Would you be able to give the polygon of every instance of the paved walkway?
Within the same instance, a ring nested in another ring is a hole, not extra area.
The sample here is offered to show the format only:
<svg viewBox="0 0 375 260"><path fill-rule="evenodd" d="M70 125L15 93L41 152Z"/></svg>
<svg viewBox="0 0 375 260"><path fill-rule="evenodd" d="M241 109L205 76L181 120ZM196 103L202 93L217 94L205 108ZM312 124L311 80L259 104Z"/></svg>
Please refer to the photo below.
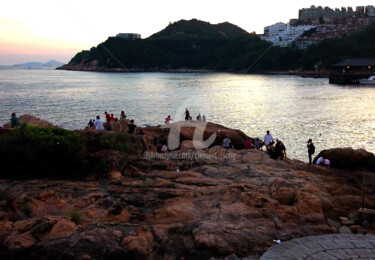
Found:
<svg viewBox="0 0 375 260"><path fill-rule="evenodd" d="M286 259L321 260L321 259L328 260L338 259L342 260L357 259L375 259L375 235L365 235L343 234L328 234L330 235L314 236L294 239L271 247L263 255L259 260L282 260Z"/></svg>

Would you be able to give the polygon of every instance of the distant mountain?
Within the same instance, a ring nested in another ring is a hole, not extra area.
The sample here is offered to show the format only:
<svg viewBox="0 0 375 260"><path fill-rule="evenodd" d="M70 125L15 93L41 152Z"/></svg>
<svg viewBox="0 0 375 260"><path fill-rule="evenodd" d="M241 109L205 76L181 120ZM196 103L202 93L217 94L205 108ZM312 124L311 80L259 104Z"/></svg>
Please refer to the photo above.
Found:
<svg viewBox="0 0 375 260"><path fill-rule="evenodd" d="M170 24L163 30L148 37L152 39L161 38L169 38L182 36L201 37L207 38L208 37L234 37L245 36L249 34L248 32L239 27L228 22L221 23L214 25L207 22L197 20L196 18L191 20L181 20L172 24Z"/></svg>
<svg viewBox="0 0 375 260"><path fill-rule="evenodd" d="M20 64L16 64L13 66L20 67L34 68L47 67L58 67L64 65L64 63L56 61L57 60L51 60L45 63L37 62L28 62Z"/></svg>
<svg viewBox="0 0 375 260"><path fill-rule="evenodd" d="M51 60L43 64L45 66L51 66L56 67L64 65L64 63L54 60Z"/></svg>
<svg viewBox="0 0 375 260"><path fill-rule="evenodd" d="M13 66L24 67L42 67L43 65L43 63L37 62L26 62L28 63L16 64Z"/></svg>

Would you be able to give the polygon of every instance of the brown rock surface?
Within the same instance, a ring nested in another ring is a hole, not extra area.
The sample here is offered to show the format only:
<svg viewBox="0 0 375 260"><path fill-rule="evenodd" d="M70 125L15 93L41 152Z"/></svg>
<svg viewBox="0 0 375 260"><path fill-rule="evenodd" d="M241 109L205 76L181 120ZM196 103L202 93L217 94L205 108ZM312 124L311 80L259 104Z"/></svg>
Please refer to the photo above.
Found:
<svg viewBox="0 0 375 260"><path fill-rule="evenodd" d="M285 159L284 161L272 160L262 151L226 150L221 147L214 147L206 151L199 152L199 156L210 155L210 159L193 158L202 162L185 170L158 170L152 166L161 163L158 159L148 161L149 170L132 167L127 168L122 178L104 179L97 181L73 181L33 180L10 183L6 181L1 182L2 209L7 212L0 224L0 229L6 234L0 242L5 254L28 252L28 247L33 249L32 258L46 257L57 258L64 253L66 257L101 258L114 257L131 258L157 258L174 259L188 256L196 258L224 257L233 254L242 257L255 254L259 255L272 245L275 238L285 240L297 237L335 232L348 232L348 230L330 228L331 220L337 221L340 216L348 216L350 212L357 212L361 199L360 183L353 182L344 171L313 166L294 160ZM69 220L73 208L83 212L85 217L79 227ZM20 221L18 213L27 200L31 205L31 218ZM171 165L181 165L181 161L169 159Z"/></svg>
<svg viewBox="0 0 375 260"><path fill-rule="evenodd" d="M31 115L27 114L23 115L22 114L19 118L19 122L20 124L25 123L31 124L37 126L44 126L53 127L53 124L47 121L43 120ZM10 122L9 122L5 124L4 123L4 128L10 128Z"/></svg>

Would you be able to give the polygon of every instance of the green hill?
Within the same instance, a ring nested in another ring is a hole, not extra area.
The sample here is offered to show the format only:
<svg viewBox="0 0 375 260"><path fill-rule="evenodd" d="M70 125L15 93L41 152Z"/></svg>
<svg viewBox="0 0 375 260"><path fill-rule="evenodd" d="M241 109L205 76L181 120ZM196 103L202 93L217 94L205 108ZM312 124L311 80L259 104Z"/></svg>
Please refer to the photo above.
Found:
<svg viewBox="0 0 375 260"><path fill-rule="evenodd" d="M316 45L310 47L306 50L301 50L294 48L286 48L274 47L268 42L261 40L258 36L251 34L236 26L227 22L215 25L194 19L188 21L182 20L169 25L163 30L146 39L128 40L117 37L110 37L106 41L87 51L83 51L75 55L67 65L60 68L62 69L104 71L117 70L157 71L182 69L193 70L205 70L239 72L243 71L258 72L274 70L294 70L302 68L308 70L313 69L315 64L319 64L321 68L329 68L331 64L346 58L375 57L375 25L361 31L341 38L325 40Z"/></svg>

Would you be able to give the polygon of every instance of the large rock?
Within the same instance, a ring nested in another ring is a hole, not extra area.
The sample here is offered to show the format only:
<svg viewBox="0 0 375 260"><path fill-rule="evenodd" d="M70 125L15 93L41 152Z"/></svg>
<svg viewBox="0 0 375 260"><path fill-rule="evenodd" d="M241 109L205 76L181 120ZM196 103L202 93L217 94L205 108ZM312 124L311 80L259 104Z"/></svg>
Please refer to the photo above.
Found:
<svg viewBox="0 0 375 260"><path fill-rule="evenodd" d="M26 115L21 115L19 118L19 122L20 124L25 123L31 124L37 126L42 126L53 127L53 124L49 122L36 117L28 114L24 114ZM8 123L4 124L4 128L10 128L11 125L9 121Z"/></svg>
<svg viewBox="0 0 375 260"><path fill-rule="evenodd" d="M317 159L321 157L329 159L332 167L346 169L361 168L365 168L374 171L375 169L375 157L373 153L368 152L363 149L359 149L355 150L352 148L333 148L335 149L324 150L319 153L314 159L314 164L316 163Z"/></svg>

